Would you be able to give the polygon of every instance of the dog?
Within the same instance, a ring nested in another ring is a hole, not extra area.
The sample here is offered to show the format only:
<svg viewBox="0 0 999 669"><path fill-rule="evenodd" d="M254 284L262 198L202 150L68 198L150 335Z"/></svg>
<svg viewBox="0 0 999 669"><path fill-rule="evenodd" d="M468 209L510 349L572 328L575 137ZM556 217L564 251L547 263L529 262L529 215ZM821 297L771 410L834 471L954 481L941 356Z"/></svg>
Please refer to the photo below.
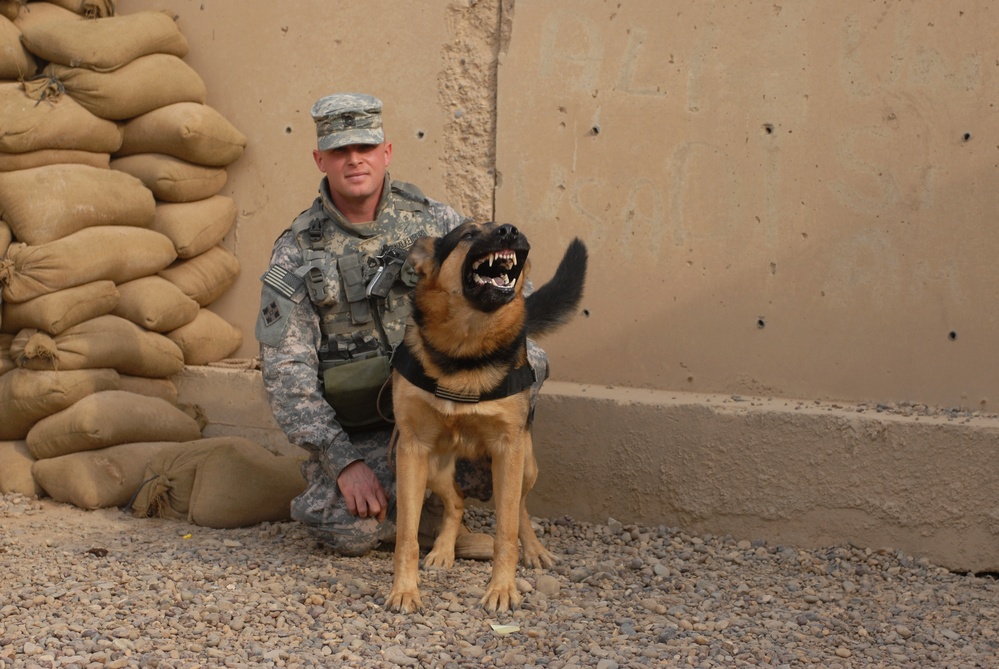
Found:
<svg viewBox="0 0 999 669"><path fill-rule="evenodd" d="M417 239L407 257L418 278L412 296L412 310L403 341L393 355L392 394L396 425L397 517L393 585L385 605L396 612L412 613L423 609L418 587L419 550L418 527L427 486L445 502L442 527L423 565L448 569L454 564L454 544L462 523L463 497L454 480L456 459L491 456L496 522L492 576L480 604L491 613L519 607L521 597L515 584L519 537L526 567L551 567L557 560L541 543L532 528L525 501L539 474L532 445L530 395L535 376L527 360L526 338L546 334L571 319L582 297L588 257L586 247L578 238L571 241L551 281L524 298L530 245L525 235L510 224L466 222L442 237Z"/></svg>

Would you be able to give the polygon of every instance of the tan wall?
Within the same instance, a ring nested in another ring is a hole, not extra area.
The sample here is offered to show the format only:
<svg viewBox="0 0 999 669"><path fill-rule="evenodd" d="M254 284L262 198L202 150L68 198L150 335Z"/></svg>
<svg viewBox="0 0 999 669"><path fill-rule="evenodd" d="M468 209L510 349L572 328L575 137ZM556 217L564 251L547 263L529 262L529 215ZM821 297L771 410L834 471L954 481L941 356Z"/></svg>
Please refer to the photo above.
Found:
<svg viewBox="0 0 999 669"><path fill-rule="evenodd" d="M542 401L537 433L542 473L535 499L538 512L596 520L680 524L702 531L804 544L852 542L901 547L961 569L996 569L999 509L989 491L999 468L989 451L998 421L964 424L840 411L835 417L755 400L747 411L718 410L719 398L745 396L933 404L996 412L999 359L993 350L999 328L996 211L999 8L975 3L792 3L558 0L376 1L124 0L122 11L171 7L192 47L187 60L205 79L211 103L251 140L224 190L241 208L236 227L225 242L243 262L239 283L212 308L243 329L246 343L237 355L251 356L260 282L274 237L313 199L319 176L309 156L315 140L308 109L317 96L354 89L383 97L389 136L396 146L391 172L473 216L517 223L533 240L534 283L545 281L570 237L582 236L593 254L583 317L546 341L554 374ZM274 423L245 420L232 401L210 414L218 429L273 435ZM218 403L218 379L210 375L184 387ZM236 396L262 409L258 373Z"/></svg>
<svg viewBox="0 0 999 669"><path fill-rule="evenodd" d="M273 239L313 198L319 177L309 155L315 139L308 109L314 99L333 90L363 90L382 97L395 150L392 173L480 218L491 218L495 161L495 218L519 224L535 242L535 283L548 277L567 239L580 235L594 254L584 318L548 342L557 378L581 382L695 391L882 401L906 400L995 411L999 358L990 351L999 327L999 276L992 268L999 244L993 225L999 199L996 178L998 10L975 3L757 3L541 1L422 2L405 12L395 3L146 0L122 3L125 12L159 6L173 9L193 48L187 60L208 83L209 100L249 136L250 144L225 187L241 208L237 226L226 242L242 260L243 273L235 288L213 308L250 334L255 317L259 282ZM249 335L239 355L253 356L256 344Z"/></svg>

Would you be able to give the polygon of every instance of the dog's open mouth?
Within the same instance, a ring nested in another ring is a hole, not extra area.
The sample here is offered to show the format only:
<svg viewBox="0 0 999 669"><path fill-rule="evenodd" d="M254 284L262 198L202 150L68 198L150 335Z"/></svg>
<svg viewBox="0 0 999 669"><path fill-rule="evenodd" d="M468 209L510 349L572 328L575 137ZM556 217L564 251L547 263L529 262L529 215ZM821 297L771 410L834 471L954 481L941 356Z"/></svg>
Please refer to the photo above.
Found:
<svg viewBox="0 0 999 669"><path fill-rule="evenodd" d="M512 301L518 293L518 284L525 266L528 254L526 249L504 248L468 257L465 264L463 293L471 304L484 311L491 311Z"/></svg>
<svg viewBox="0 0 999 669"><path fill-rule="evenodd" d="M502 290L514 291L522 269L522 264L518 261L517 253L510 249L506 249L489 253L475 260L471 264L470 280L479 286L490 286Z"/></svg>

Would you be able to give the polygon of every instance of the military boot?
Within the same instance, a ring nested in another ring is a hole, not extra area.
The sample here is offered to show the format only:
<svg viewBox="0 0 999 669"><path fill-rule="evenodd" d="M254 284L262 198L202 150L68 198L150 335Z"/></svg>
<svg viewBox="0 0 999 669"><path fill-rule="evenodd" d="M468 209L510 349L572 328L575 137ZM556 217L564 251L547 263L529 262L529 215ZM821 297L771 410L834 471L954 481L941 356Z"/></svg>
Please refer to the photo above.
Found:
<svg viewBox="0 0 999 669"><path fill-rule="evenodd" d="M455 542L455 557L460 559L493 560L494 538L486 534L471 532L462 524ZM418 540L421 548L431 549L443 523L443 502L437 495L433 494L424 502L419 528Z"/></svg>

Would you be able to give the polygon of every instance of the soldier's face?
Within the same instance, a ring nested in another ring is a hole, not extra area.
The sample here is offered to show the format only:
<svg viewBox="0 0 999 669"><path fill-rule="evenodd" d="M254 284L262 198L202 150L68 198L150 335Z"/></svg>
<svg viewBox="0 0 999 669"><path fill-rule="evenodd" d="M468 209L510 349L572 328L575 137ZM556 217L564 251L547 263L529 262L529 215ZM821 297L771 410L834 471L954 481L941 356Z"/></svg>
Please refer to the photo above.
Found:
<svg viewBox="0 0 999 669"><path fill-rule="evenodd" d="M324 151L314 150L313 155L318 168L326 174L332 195L355 202L367 201L380 195L384 179L391 158L392 146L389 142L376 145L357 144Z"/></svg>

